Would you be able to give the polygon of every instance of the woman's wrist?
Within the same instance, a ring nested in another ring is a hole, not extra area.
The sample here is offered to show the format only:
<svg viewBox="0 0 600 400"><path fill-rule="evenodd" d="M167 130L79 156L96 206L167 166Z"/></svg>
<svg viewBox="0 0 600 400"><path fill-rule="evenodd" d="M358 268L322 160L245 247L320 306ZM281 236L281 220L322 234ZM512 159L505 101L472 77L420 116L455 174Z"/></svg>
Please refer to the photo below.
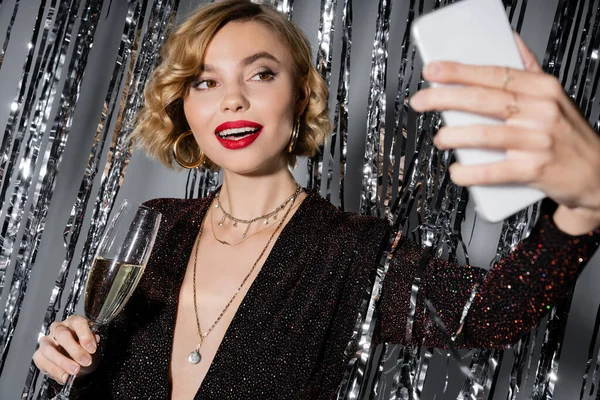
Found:
<svg viewBox="0 0 600 400"><path fill-rule="evenodd" d="M560 204L553 215L553 220L556 226L562 231L568 234L575 236L584 234L594 230L600 228L600 210L596 210L580 207L570 208Z"/></svg>

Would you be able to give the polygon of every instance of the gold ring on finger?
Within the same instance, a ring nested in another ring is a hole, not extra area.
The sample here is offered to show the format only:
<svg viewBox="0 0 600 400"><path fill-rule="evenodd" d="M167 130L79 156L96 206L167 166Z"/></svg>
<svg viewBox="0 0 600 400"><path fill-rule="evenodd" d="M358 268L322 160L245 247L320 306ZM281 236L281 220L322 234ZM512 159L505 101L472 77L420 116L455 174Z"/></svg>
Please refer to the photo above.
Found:
<svg viewBox="0 0 600 400"><path fill-rule="evenodd" d="M503 80L502 89L503 91L507 91L508 90L508 86L511 81L513 78L510 73L510 69L509 67L505 67L504 82Z"/></svg>
<svg viewBox="0 0 600 400"><path fill-rule="evenodd" d="M514 115L520 113L520 108L518 104L518 98L516 93L512 93L513 100L509 103L506 106L506 111L507 115L505 119L509 119Z"/></svg>

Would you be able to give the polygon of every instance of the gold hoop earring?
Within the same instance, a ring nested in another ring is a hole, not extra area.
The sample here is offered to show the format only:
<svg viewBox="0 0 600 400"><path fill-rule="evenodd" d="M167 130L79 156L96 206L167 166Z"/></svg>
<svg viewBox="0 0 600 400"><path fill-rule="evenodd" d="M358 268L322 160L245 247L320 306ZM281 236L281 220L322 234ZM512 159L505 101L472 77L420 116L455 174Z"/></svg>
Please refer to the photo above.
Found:
<svg viewBox="0 0 600 400"><path fill-rule="evenodd" d="M294 150L298 139L300 127L300 117L296 117L295 121L293 126L292 133L288 147L288 153L292 153Z"/></svg>
<svg viewBox="0 0 600 400"><path fill-rule="evenodd" d="M200 150L200 159L194 162L190 162L184 161L181 157L179 153L178 147L181 140L193 134L194 133L190 130L178 136L177 140L173 144L172 150L176 161L181 167L188 169L193 169L198 167L204 163L205 159L204 151Z"/></svg>

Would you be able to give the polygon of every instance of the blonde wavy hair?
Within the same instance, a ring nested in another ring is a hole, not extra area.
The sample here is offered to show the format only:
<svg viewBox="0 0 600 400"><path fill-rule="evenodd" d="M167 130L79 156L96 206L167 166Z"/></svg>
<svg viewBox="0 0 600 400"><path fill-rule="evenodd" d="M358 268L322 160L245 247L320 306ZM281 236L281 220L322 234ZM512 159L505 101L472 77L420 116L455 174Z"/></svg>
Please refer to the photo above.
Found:
<svg viewBox="0 0 600 400"><path fill-rule="evenodd" d="M297 156L314 156L329 134L330 124L328 118L327 101L328 95L327 88L323 80L312 65L310 46L303 32L283 15L268 6L255 4L247 0L222 0L200 8L192 14L170 35L161 51L162 60L153 73L145 89L145 103L138 115L138 122L131 136L137 145L145 149L148 155L159 160L169 168L174 166L175 159L172 147L179 136L190 130L183 109L183 100L187 96L190 86L198 76L208 44L218 31L228 23L234 21L241 22L252 21L261 23L274 32L289 49L294 63L297 84L296 93L302 93L302 86L307 81L310 92L307 106L300 118L300 125L297 143L292 153L285 151L289 165L295 165ZM178 144L179 154L186 160L199 160L201 151L193 136L189 135ZM215 169L219 167L206 158L203 166Z"/></svg>

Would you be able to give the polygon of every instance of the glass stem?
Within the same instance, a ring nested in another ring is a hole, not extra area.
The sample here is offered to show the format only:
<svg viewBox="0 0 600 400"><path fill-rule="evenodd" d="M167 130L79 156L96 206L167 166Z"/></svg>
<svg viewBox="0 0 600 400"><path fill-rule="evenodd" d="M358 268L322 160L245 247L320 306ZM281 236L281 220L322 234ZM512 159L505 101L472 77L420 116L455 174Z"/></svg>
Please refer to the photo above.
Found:
<svg viewBox="0 0 600 400"><path fill-rule="evenodd" d="M97 322L90 321L89 323L90 329L93 334L96 334L100 327L100 324L96 323Z"/></svg>
<svg viewBox="0 0 600 400"><path fill-rule="evenodd" d="M76 377L76 375L69 375L69 376L64 385L61 391L61 395L67 398L69 397L72 386L74 381Z"/></svg>

